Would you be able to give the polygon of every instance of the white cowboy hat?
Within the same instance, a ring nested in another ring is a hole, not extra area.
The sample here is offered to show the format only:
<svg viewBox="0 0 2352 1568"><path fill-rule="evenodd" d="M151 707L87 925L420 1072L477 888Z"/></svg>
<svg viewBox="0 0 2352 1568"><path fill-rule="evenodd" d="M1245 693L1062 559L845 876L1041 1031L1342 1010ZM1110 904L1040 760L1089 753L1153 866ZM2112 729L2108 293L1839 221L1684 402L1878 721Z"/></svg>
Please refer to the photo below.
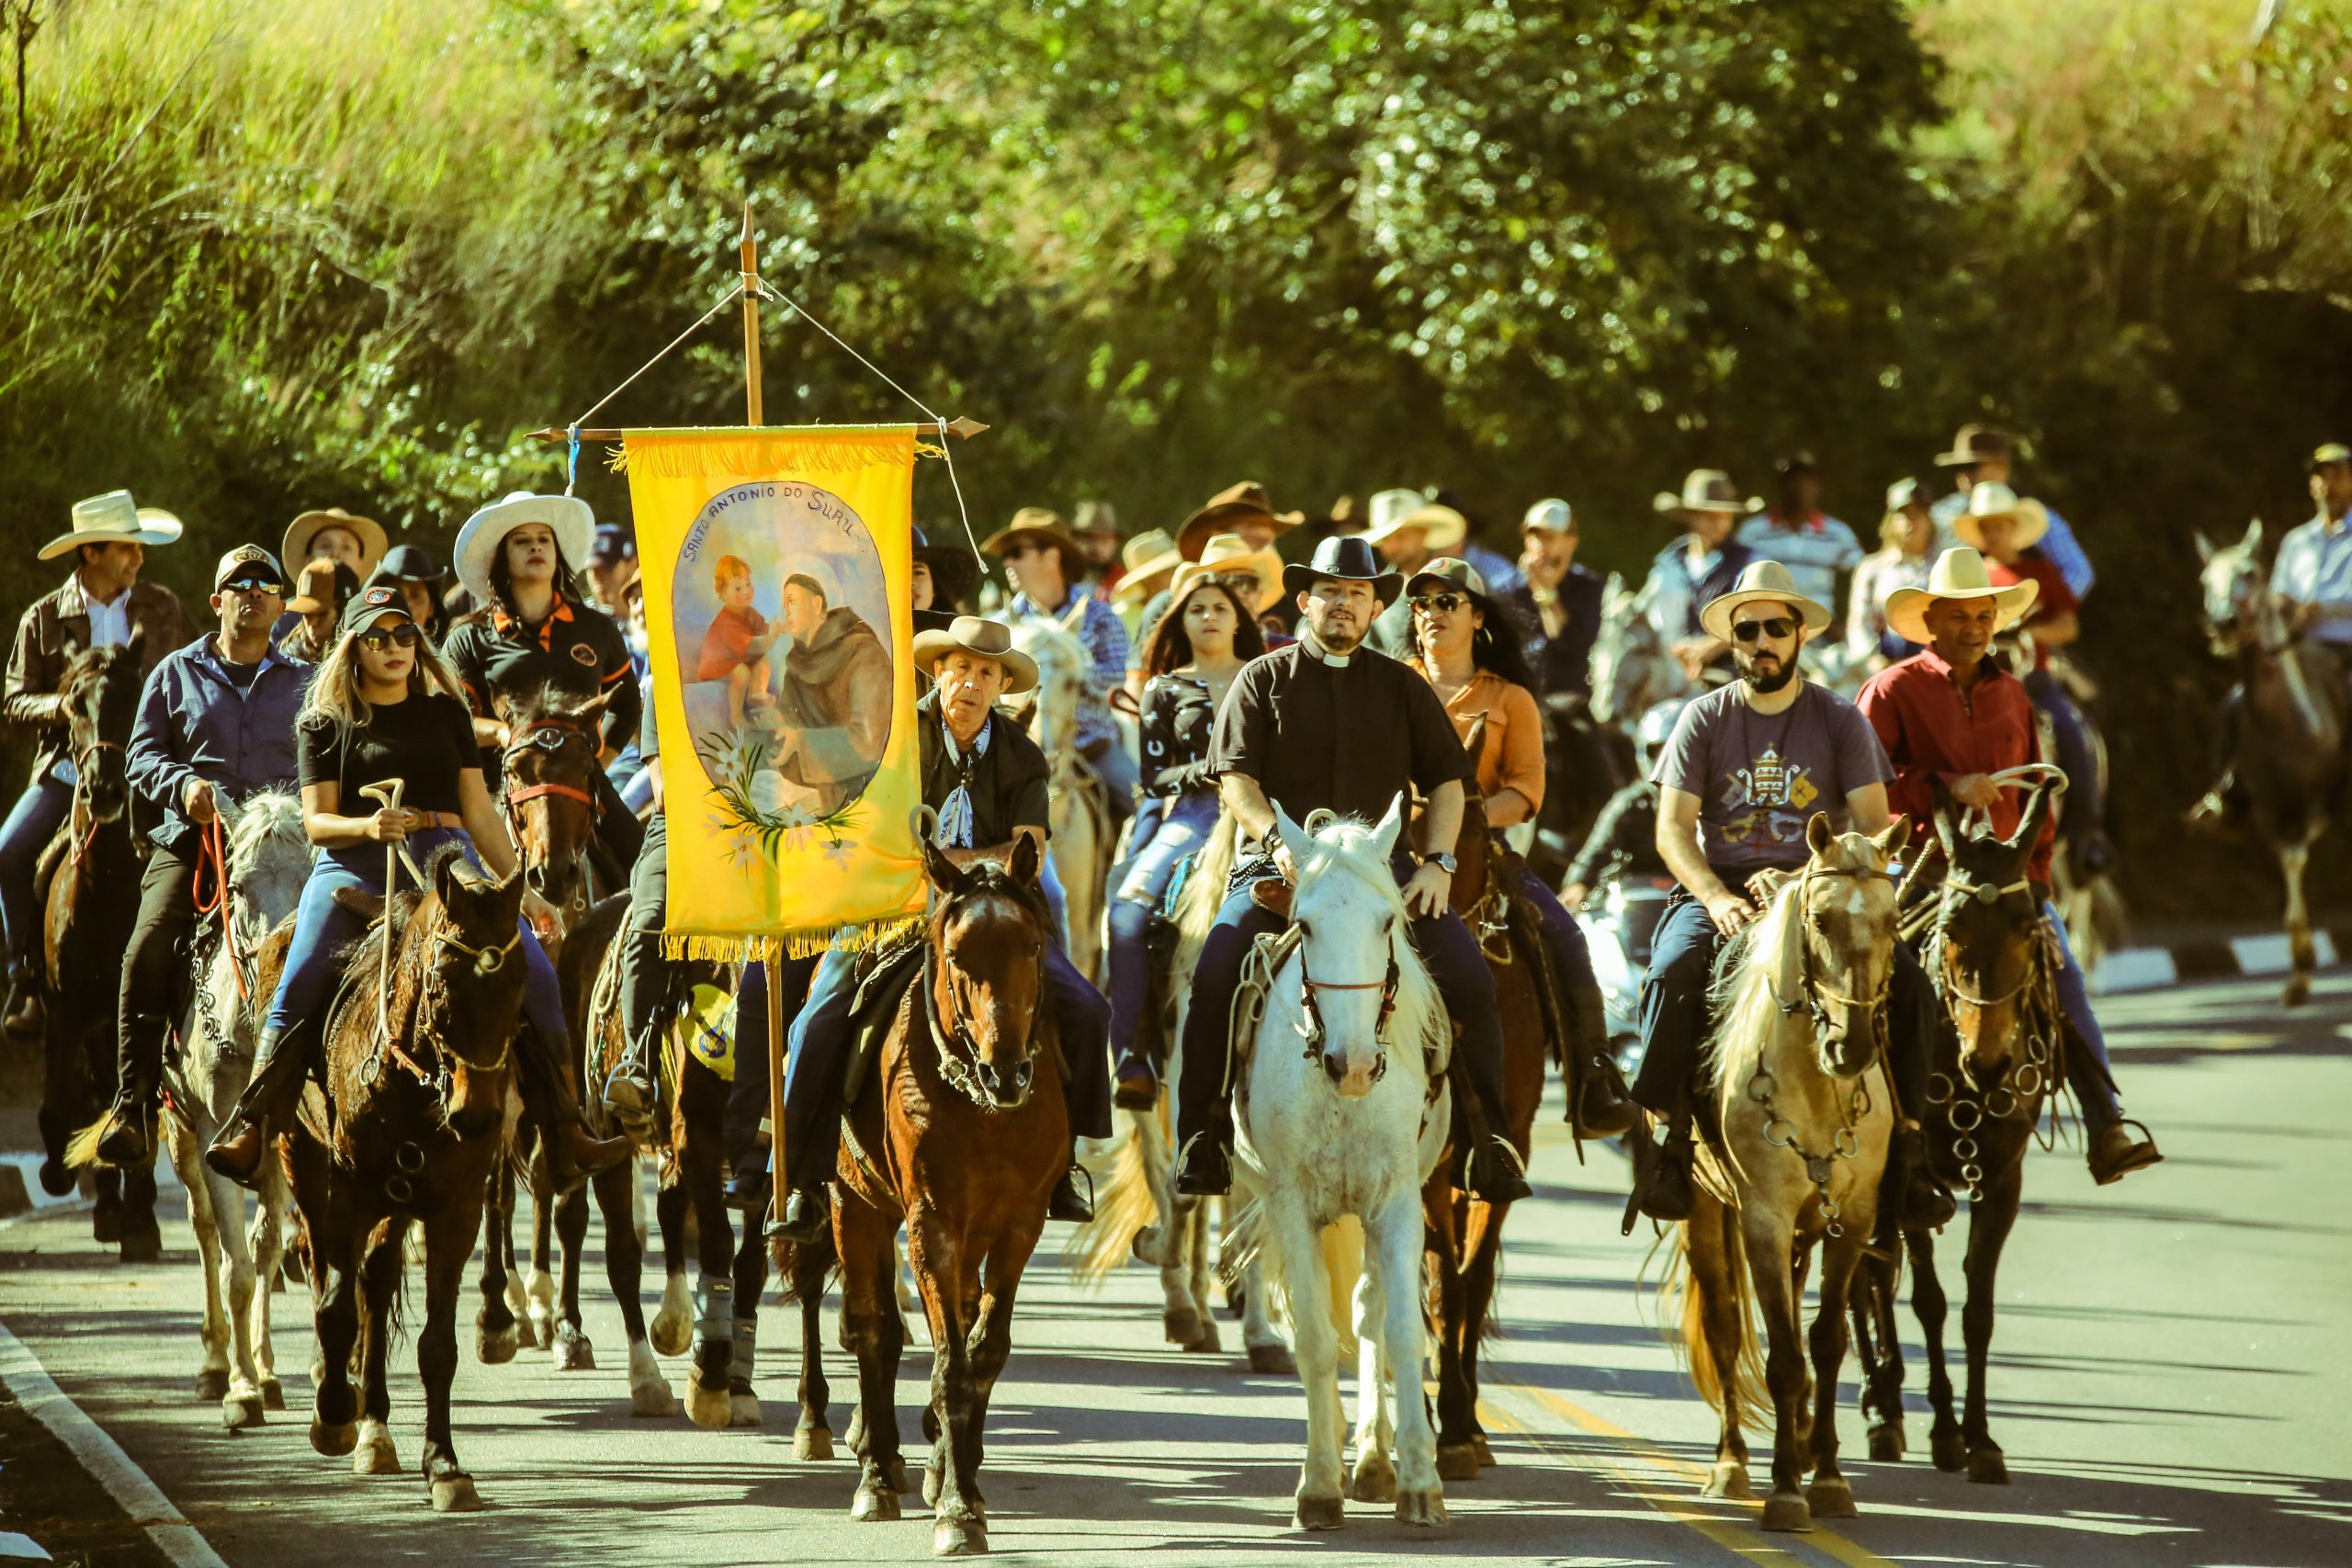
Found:
<svg viewBox="0 0 2352 1568"><path fill-rule="evenodd" d="M1010 631L1000 623L978 616L957 615L945 630L927 630L917 633L911 645L915 666L935 678L936 665L948 654L958 650L998 661L1005 671L1007 681L1002 695L1011 695L1028 691L1036 684L1038 671L1035 660L1013 646Z"/></svg>
<svg viewBox="0 0 2352 1568"><path fill-rule="evenodd" d="M1976 484L1970 492L1968 506L1952 521L1953 535L1973 549L1982 550L1984 545L1979 520L1996 516L2010 516L2016 520L2010 543L2019 551L2039 542L2049 530L2048 511L2037 501L2019 498L2008 485L1995 480Z"/></svg>
<svg viewBox="0 0 2352 1568"><path fill-rule="evenodd" d="M1740 514L1751 510L1724 471L1700 468L1687 474L1680 493L1659 491L1653 498L1654 512L1679 519L1694 513Z"/></svg>
<svg viewBox="0 0 2352 1568"><path fill-rule="evenodd" d="M1564 500L1552 498L1539 501L1527 509L1521 525L1521 532L1538 532L1564 535L1577 531L1570 504Z"/></svg>
<svg viewBox="0 0 2352 1568"><path fill-rule="evenodd" d="M370 576L387 550L389 536L377 521L353 514L339 507L308 510L299 514L289 525L284 536L280 558L297 570L309 559L314 536L329 528L340 528L351 534L360 546L362 559L355 570L362 579Z"/></svg>
<svg viewBox="0 0 2352 1568"><path fill-rule="evenodd" d="M136 506L129 491L118 491L75 502L72 510L72 527L41 547L37 558L45 560L66 553L84 544L130 541L148 547L171 543L181 537L182 523L176 516L160 509Z"/></svg>
<svg viewBox="0 0 2352 1568"><path fill-rule="evenodd" d="M1889 592L1883 603L1887 624L1894 632L1911 643L1925 645L1934 641L1923 620L1928 605L1939 599L1965 600L1993 598L1998 606L1996 633L2018 623L2034 604L2040 585L2030 579L2009 586L1992 585L1983 556L1973 547L1956 547L1939 555L1925 587L1900 587Z"/></svg>
<svg viewBox="0 0 2352 1568"><path fill-rule="evenodd" d="M1798 592L1786 566L1778 560L1760 559L1751 562L1742 572L1732 590L1710 601L1701 612L1701 624L1710 636L1723 642L1732 642L1733 615L1742 605L1755 602L1784 603L1799 610L1807 632L1817 636L1831 625L1831 611Z"/></svg>
<svg viewBox="0 0 2352 1568"><path fill-rule="evenodd" d="M1433 502L1421 491L1399 489L1378 492L1371 500L1371 524L1360 537L1374 547L1409 528L1423 530L1425 547L1434 555L1442 555L1459 546L1467 535L1467 520L1456 509Z"/></svg>
<svg viewBox="0 0 2352 1568"><path fill-rule="evenodd" d="M1283 560L1272 547L1251 551L1241 535L1214 535L1204 545L1200 561L1187 564L1177 570L1170 589L1171 607L1182 601L1193 586L1211 579L1250 571L1256 578L1257 589L1249 607L1253 615L1261 614L1283 598Z"/></svg>
<svg viewBox="0 0 2352 1568"><path fill-rule="evenodd" d="M516 491L472 514L461 528L454 552L455 572L478 604L490 604L494 597L490 570L496 551L514 527L542 523L552 530L561 559L575 572L584 570L594 534L594 513L585 502L573 497Z"/></svg>

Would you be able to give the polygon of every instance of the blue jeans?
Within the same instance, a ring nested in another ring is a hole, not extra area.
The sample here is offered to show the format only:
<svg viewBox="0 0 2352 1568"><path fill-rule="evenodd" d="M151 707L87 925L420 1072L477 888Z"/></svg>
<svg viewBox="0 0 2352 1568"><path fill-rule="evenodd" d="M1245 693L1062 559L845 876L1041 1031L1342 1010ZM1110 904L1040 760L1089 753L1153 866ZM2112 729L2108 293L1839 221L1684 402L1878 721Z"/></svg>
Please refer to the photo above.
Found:
<svg viewBox="0 0 2352 1568"><path fill-rule="evenodd" d="M2103 804L2096 760L2083 719L2058 681L2045 670L2033 672L2023 682L2038 708L2052 718L2055 760L2067 775L2068 789L2065 804L2069 839L2085 843L2103 830Z"/></svg>
<svg viewBox="0 0 2352 1568"><path fill-rule="evenodd" d="M2120 1120L2121 1111L2112 1084L2109 1049L2089 1001L2085 973L2073 953L2064 925L2053 907L2045 901L2044 913L2058 936L2063 963L2053 979L2059 1003L2091 1063L2069 1063L2070 1079L2087 1127L2096 1132Z"/></svg>
<svg viewBox="0 0 2352 1568"><path fill-rule="evenodd" d="M1123 1061L1132 1053L1150 987L1146 941L1154 917L1182 858L1193 852L1213 830L1220 808L1216 795L1200 792L1168 802L1158 797L1146 801L1137 817L1133 852L1115 878L1116 892L1109 911L1110 942L1109 957L1112 1048L1114 1058Z"/></svg>
<svg viewBox="0 0 2352 1568"><path fill-rule="evenodd" d="M805 999L789 1031L784 1122L789 1186L813 1188L830 1179L838 1160L844 1074L852 1041L848 1017L855 996L853 951L835 947L818 963ZM1053 1009L1069 1076L1062 1087L1074 1135L1104 1138L1112 1133L1112 1111L1106 1050L1110 1008L1102 997L1076 970L1059 949L1048 946L1045 968L1046 1002Z"/></svg>
<svg viewBox="0 0 2352 1568"><path fill-rule="evenodd" d="M759 1142L760 1122L769 1115L769 1037L767 966L763 961L745 964L735 998L734 1029L736 1072L722 1115L722 1147L731 1168L738 1173L768 1169L768 1149ZM786 957L778 965L786 1014L786 1039L806 999L819 957Z"/></svg>
<svg viewBox="0 0 2352 1568"><path fill-rule="evenodd" d="M71 813L73 788L46 774L24 791L0 828L0 934L5 936L10 978L21 976L28 958L38 951L42 925L41 911L37 903L35 883L39 857Z"/></svg>
<svg viewBox="0 0 2352 1568"><path fill-rule="evenodd" d="M1562 982L1565 1000L1573 1006L1573 995L1581 987L1598 986L1587 940L1579 925L1565 908L1555 892L1531 868L1523 867L1520 889L1537 909L1545 942Z"/></svg>
<svg viewBox="0 0 2352 1568"><path fill-rule="evenodd" d="M381 896L386 846L365 840L359 844L318 852L300 901L291 945L265 1022L267 1031L282 1032L301 1021L315 1021L341 979L338 951L364 932L367 921L334 900L335 892L351 887ZM524 1014L558 1063L567 1060L568 1031L555 969L529 927L519 922L526 966ZM430 853L447 842L461 845L469 863L480 866L468 836L457 829L431 829L407 837L409 855L424 867Z"/></svg>

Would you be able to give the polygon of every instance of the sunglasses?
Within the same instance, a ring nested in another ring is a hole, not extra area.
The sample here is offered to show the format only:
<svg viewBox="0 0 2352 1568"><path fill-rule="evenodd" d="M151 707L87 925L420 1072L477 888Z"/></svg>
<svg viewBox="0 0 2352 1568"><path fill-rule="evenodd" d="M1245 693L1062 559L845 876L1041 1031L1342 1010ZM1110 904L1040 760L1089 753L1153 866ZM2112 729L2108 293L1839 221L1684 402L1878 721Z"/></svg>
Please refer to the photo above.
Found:
<svg viewBox="0 0 2352 1568"><path fill-rule="evenodd" d="M1415 597L1411 603L1415 614L1450 614L1468 604L1466 595L1451 592L1441 592Z"/></svg>
<svg viewBox="0 0 2352 1568"><path fill-rule="evenodd" d="M1756 642L1760 636L1775 640L1783 640L1794 635L1797 622L1784 616L1735 623L1732 631L1735 640L1744 644Z"/></svg>
<svg viewBox="0 0 2352 1568"><path fill-rule="evenodd" d="M221 592L276 597L284 595L285 585L276 581L238 579L222 585Z"/></svg>
<svg viewBox="0 0 2352 1568"><path fill-rule="evenodd" d="M380 653L395 646L404 649L413 649L422 641L422 632L413 623L389 629L371 628L359 634L359 642L368 650Z"/></svg>

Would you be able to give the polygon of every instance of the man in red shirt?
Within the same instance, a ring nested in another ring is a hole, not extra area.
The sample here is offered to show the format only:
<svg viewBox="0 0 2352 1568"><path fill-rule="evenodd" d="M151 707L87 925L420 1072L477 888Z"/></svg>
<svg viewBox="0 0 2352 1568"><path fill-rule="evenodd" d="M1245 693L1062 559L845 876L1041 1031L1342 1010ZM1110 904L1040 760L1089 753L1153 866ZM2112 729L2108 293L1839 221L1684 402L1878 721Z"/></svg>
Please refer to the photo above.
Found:
<svg viewBox="0 0 2352 1568"><path fill-rule="evenodd" d="M1957 547L1939 557L1924 589L1898 588L1886 600L1887 625L1897 635L1928 647L1877 674L1857 698L1895 771L1887 799L1891 810L1911 818L1916 830L1933 826L1932 778L1940 779L1957 802L1989 813L1995 831L2006 837L2018 828L2023 801L1994 782L1992 774L2039 760L2033 705L2020 682L1986 655L1996 635L2033 610L2041 588L2035 580L2000 583L1976 549ZM2063 963L2055 977L2058 1000L2072 1028L2065 1032L2069 1049L2088 1059L2069 1062L2069 1071L2090 1135L2087 1163L2101 1185L2162 1158L2152 1140L2131 1135L2115 1098L2105 1041L2089 1004L2085 978L2047 897L2054 830L2046 818L2027 872L2058 940Z"/></svg>

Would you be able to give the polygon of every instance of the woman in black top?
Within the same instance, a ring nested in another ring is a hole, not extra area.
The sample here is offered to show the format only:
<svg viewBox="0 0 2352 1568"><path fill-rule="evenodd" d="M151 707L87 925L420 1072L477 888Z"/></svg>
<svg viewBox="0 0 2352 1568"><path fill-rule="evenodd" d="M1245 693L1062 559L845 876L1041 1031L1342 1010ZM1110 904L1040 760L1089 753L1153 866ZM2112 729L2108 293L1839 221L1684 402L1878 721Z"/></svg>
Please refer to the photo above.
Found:
<svg viewBox="0 0 2352 1568"><path fill-rule="evenodd" d="M1199 567L1188 567L1175 579L1170 608L1155 627L1141 665L1148 677L1141 706L1142 798L1109 915L1112 1035L1117 1083L1114 1100L1130 1109L1148 1109L1157 1093L1158 1068L1136 1051L1136 1041L1149 993L1148 931L1178 867L1207 838L1218 817L1217 782L1206 761L1216 706L1243 663L1266 650L1259 625L1235 590Z"/></svg>
<svg viewBox="0 0 2352 1568"><path fill-rule="evenodd" d="M306 833L318 849L297 913L291 944L256 1049L253 1081L208 1157L226 1176L250 1182L267 1145L269 1124L291 1107L317 1046L319 1016L341 976L336 954L365 930L363 919L335 899L346 888L384 896L385 846L400 845L416 867L445 844L456 844L474 865L503 877L514 870L514 852L484 783L472 720L455 678L425 640L397 588L379 583L363 590L345 611L337 642L314 676L297 729L297 751ZM517 1054L525 1092L563 1162L593 1166L605 1152L582 1132L560 1064L567 1059L567 1028L555 971L531 928L555 913L541 898L525 892L522 933L526 971L524 1050ZM397 779L404 785L399 807L372 807L361 790ZM280 1052L281 1040L299 1030L303 1043Z"/></svg>

